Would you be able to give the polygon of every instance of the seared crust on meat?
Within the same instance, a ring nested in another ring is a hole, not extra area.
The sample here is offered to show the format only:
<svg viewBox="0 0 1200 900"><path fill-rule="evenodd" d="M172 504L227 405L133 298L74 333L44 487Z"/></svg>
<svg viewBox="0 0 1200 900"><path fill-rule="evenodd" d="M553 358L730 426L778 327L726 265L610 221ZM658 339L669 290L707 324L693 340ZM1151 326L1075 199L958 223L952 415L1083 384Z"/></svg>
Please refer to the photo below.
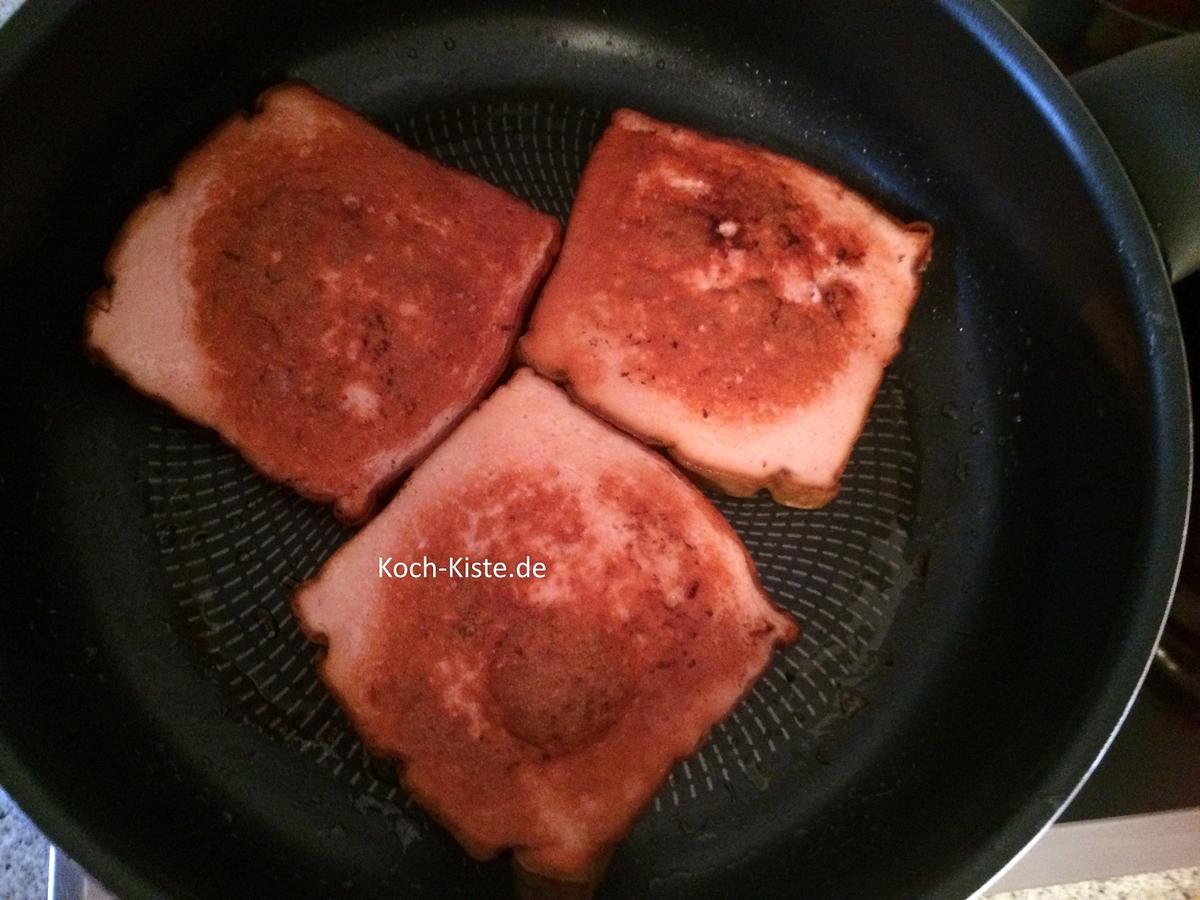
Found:
<svg viewBox="0 0 1200 900"><path fill-rule="evenodd" d="M720 139L621 109L590 157L571 215L565 246L517 349L521 360L569 388L582 403L629 432L666 448L679 463L728 493L744 496L765 488L780 502L804 508L832 501L855 440L860 433L887 364L895 357L930 254L932 228L926 223L902 224L832 178L794 160L736 141Z"/></svg>
<svg viewBox="0 0 1200 900"><path fill-rule="evenodd" d="M587 896L611 851L655 794L675 762L693 753L768 665L773 648L796 639L796 622L769 602L744 547L718 511L665 459L571 403L564 393L526 368L494 393L420 466L390 504L296 593L292 605L306 635L328 647L319 672L372 752L397 761L407 790L478 859L514 848L519 887L538 896ZM377 578L379 560L426 557L441 561L456 553L509 562L531 553L547 565L546 578Z"/></svg>
<svg viewBox="0 0 1200 900"><path fill-rule="evenodd" d="M254 115L235 115L179 164L168 187L152 192L125 222L105 263L108 285L92 295L85 317L84 342L90 356L181 415L214 429L262 472L314 500L333 503L339 518L354 522L369 516L382 496L472 408L507 367L517 329L559 246L558 223L490 184L417 154L347 109L301 84L288 83L263 93Z"/></svg>

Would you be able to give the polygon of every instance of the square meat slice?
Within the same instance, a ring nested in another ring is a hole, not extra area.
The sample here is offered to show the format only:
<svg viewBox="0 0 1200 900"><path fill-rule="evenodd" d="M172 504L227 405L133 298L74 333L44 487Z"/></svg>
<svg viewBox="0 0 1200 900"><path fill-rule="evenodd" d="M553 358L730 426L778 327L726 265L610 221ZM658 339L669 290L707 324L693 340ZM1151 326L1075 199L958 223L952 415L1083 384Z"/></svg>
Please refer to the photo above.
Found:
<svg viewBox="0 0 1200 900"><path fill-rule="evenodd" d="M560 389L524 368L487 400L416 470L392 502L295 594L294 609L308 636L327 646L320 673L373 753L397 760L410 793L478 859L512 847L521 872L558 882L585 883L596 877L611 849L658 790L674 762L692 753L763 672L773 648L794 638L797 625L768 601L742 543L712 505L665 459L574 405ZM545 565L544 577L478 577L452 569L454 559L514 565L528 556ZM395 577L399 562L417 564L419 577ZM424 559L444 570L426 571Z"/></svg>
<svg viewBox="0 0 1200 900"><path fill-rule="evenodd" d="M180 164L169 187L151 194L128 219L106 262L110 285L93 296L86 319L86 347L136 388L216 431L264 473L311 498L334 503L337 514L350 522L368 516L379 492L423 456L486 392L506 367L526 307L558 248L558 224L494 186L425 158L334 102L297 83L266 91L255 115L233 117Z"/></svg>
<svg viewBox="0 0 1200 900"><path fill-rule="evenodd" d="M930 252L931 228L923 223L902 225L832 178L799 162L740 142L720 139L624 110L618 111L590 157L573 207L563 252L519 345L519 356L543 374L567 384L578 399L618 425L666 448L678 462L739 497L767 487L780 503L808 508L830 502L886 368L896 353Z"/></svg>

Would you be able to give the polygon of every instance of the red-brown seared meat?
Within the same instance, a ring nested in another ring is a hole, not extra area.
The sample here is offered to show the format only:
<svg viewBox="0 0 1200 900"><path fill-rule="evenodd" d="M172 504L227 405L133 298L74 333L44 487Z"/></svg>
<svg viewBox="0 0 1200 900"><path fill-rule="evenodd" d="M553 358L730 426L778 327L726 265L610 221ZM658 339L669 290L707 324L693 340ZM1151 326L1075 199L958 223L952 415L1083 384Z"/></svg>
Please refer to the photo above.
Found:
<svg viewBox="0 0 1200 900"><path fill-rule="evenodd" d="M896 353L929 253L932 231L924 222L903 226L833 179L798 162L739 142L723 140L619 110L590 158L574 205L562 256L535 309L529 331L519 343L519 355L541 373L566 383L581 401L635 434L666 446L677 460L737 496L768 487L780 503L816 507L830 501L885 369Z"/></svg>
<svg viewBox="0 0 1200 900"><path fill-rule="evenodd" d="M332 501L339 516L352 521L369 515L378 491L411 466L474 405L505 368L524 309L558 248L558 224L493 186L415 153L343 107L296 83L265 92L256 115L231 119L180 165L169 188L152 194L129 218L107 261L110 286L94 296L86 322L87 348L135 386L221 434L264 473L317 500Z"/></svg>
<svg viewBox="0 0 1200 900"><path fill-rule="evenodd" d="M560 389L523 368L476 411L416 470L396 498L295 595L294 608L307 634L329 647L320 671L370 749L397 760L409 791L479 859L511 846L522 869L557 881L588 882L664 780L674 762L692 753L763 671L773 648L796 637L796 624L768 601L741 542L708 501L664 459L574 405ZM379 578L379 560L429 558L440 563L461 555L510 562L530 557L547 565L544 579Z"/></svg>

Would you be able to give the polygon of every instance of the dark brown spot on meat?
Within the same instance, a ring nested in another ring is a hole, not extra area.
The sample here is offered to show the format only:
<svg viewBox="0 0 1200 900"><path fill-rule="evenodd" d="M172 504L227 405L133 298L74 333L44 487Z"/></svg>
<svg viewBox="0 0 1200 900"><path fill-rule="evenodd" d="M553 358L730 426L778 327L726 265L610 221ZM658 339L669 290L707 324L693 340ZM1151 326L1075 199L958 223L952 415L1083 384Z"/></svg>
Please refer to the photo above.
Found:
<svg viewBox="0 0 1200 900"><path fill-rule="evenodd" d="M866 257L866 250L862 237L853 231L845 228L828 227L826 231L826 240L834 249L834 257L837 263L850 267L858 267Z"/></svg>
<svg viewBox="0 0 1200 900"><path fill-rule="evenodd" d="M854 286L841 279L832 281L821 288L821 298L838 321L842 320L843 310L851 308L856 301L856 292Z"/></svg>
<svg viewBox="0 0 1200 900"><path fill-rule="evenodd" d="M596 624L559 611L530 609L526 615L513 621L499 642L488 671L488 688L496 703L498 714L509 733L555 757L598 738L618 719L633 690L627 643Z"/></svg>
<svg viewBox="0 0 1200 900"><path fill-rule="evenodd" d="M776 233L776 242L778 247L782 249L789 249L802 243L802 239L785 223L781 223L777 226Z"/></svg>

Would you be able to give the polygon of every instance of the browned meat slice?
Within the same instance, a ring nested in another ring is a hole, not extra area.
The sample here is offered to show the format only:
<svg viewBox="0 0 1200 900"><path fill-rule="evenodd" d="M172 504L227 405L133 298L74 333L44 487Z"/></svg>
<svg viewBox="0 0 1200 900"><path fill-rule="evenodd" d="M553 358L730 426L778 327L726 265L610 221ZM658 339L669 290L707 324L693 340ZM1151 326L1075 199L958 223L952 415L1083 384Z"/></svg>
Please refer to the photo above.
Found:
<svg viewBox="0 0 1200 900"><path fill-rule="evenodd" d="M798 162L742 143L715 138L623 109L617 113L590 158L574 205L563 253L519 345L520 357L545 375L563 381L582 402L633 433L666 446L677 461L738 496L766 487L782 503L805 507L829 503L888 364L897 352L929 253L932 231L925 223L902 225L830 177Z"/></svg>
<svg viewBox="0 0 1200 900"><path fill-rule="evenodd" d="M297 592L293 606L308 635L329 647L320 672L373 752L397 760L409 791L479 859L511 846L525 875L574 884L594 880L610 850L661 786L674 762L692 753L763 671L774 647L795 638L796 624L767 600L741 542L711 504L664 459L572 404L559 388L522 369L420 465L394 500ZM545 577L473 578L447 571L396 579L396 563L429 560L437 567L462 556L512 565L528 556L546 566Z"/></svg>
<svg viewBox="0 0 1200 900"><path fill-rule="evenodd" d="M95 294L86 321L86 347L140 390L218 432L264 473L315 499L333 502L338 516L353 521L369 515L378 492L421 458L486 391L505 368L524 309L558 249L558 224L493 186L415 153L343 107L296 83L264 93L257 114L232 118L178 167L170 187L149 196L127 221L106 263L111 285Z"/></svg>

